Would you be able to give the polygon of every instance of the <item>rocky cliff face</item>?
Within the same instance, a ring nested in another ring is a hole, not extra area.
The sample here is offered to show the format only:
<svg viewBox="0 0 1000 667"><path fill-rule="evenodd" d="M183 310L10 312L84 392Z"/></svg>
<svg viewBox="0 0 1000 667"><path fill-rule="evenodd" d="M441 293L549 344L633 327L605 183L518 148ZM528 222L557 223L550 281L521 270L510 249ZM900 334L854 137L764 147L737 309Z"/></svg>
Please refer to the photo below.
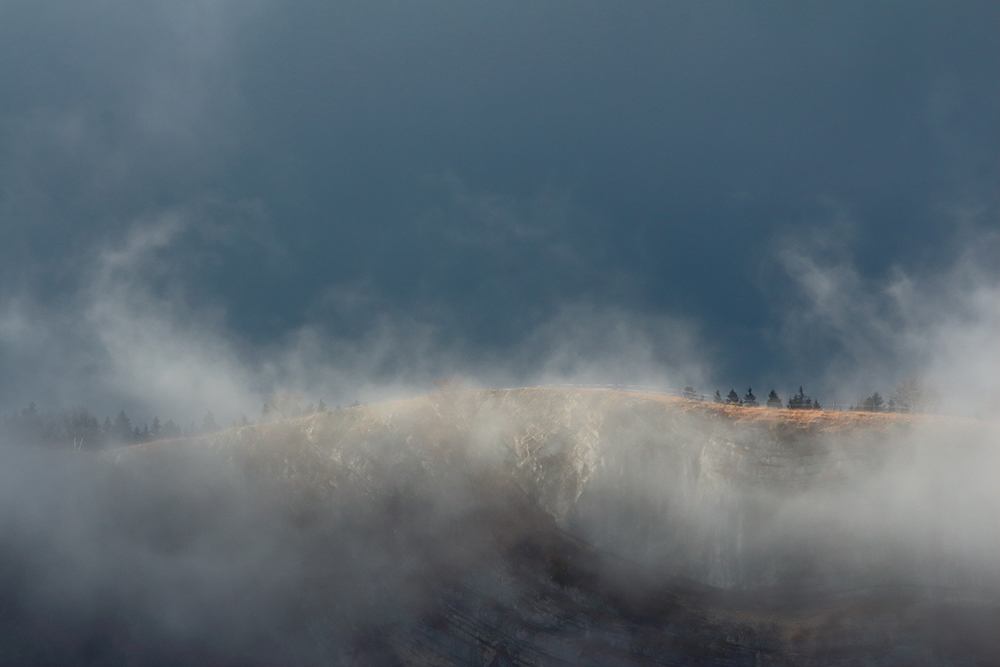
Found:
<svg viewBox="0 0 1000 667"><path fill-rule="evenodd" d="M110 604L94 631L94 611L68 611L65 628L91 624L70 647L89 646L94 662L155 663L150 654L181 656L188 664L608 665L996 664L1000 659L1000 536L993 512L1000 508L995 483L1000 443L995 425L936 418L737 408L664 397L597 391L539 389L452 393L225 431L209 437L118 450L102 457L102 536L120 545L109 553L123 581L95 586ZM16 607L27 627L38 628L38 618Z"/></svg>

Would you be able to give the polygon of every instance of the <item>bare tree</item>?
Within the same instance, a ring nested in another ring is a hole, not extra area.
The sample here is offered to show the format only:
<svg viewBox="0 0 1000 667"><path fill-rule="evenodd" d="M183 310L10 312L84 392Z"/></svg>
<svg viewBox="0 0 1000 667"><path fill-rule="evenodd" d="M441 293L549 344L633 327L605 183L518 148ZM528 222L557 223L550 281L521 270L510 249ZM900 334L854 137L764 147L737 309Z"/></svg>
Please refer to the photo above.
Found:
<svg viewBox="0 0 1000 667"><path fill-rule="evenodd" d="M934 408L939 401L939 394L936 389L924 380L915 376L903 380L897 386L891 400L896 411L907 413L923 413Z"/></svg>

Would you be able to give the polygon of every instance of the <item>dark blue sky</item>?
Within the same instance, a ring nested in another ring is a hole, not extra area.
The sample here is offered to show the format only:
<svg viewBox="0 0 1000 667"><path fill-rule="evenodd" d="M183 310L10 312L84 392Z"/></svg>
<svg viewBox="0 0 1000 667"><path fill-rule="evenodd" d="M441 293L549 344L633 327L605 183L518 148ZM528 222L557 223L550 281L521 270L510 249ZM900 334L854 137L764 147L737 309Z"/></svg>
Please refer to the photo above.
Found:
<svg viewBox="0 0 1000 667"><path fill-rule="evenodd" d="M832 396L838 382L872 385L876 357L887 391L896 377L931 365L926 346L892 343L894 328L924 331L937 315L906 310L899 285L917 285L910 301L946 304L996 282L1000 140L1000 5L995 2L755 2L573 1L164 2L7 0L0 8L0 298L0 404L15 404L30 395L56 403L129 399L146 406L184 385L171 368L227 359L218 370L260 390L301 382L300 391L338 394L334 384L375 384L462 372L488 383L538 379L540 368L580 370L564 358L576 354L609 381L647 381L653 369L670 375L666 384L814 386ZM122 369L128 355L163 355L140 373ZM325 368L340 378L328 384L301 368ZM563 337L585 343L557 352ZM627 334L601 337L619 324Z"/></svg>

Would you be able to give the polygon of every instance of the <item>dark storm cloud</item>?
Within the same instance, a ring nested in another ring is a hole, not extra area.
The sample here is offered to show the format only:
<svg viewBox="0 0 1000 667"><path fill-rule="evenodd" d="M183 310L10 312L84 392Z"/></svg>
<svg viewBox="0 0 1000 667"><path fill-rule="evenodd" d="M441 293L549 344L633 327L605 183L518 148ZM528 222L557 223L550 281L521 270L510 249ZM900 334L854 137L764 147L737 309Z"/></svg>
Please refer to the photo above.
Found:
<svg viewBox="0 0 1000 667"><path fill-rule="evenodd" d="M122 367L162 346L115 347L129 323L154 321L189 343L215 341L183 359L220 359L263 384L329 365L304 362L290 350L313 349L323 358L364 350L348 375L355 383L369 370L384 378L400 368L409 379L499 362L507 378L528 378L539 369L608 367L604 362L540 360L538 338L571 313L624 322L639 332L604 339L611 359L619 341L642 339L633 356L700 382L808 382L825 377L824 361L787 353L788 312L801 307L798 265L776 250L848 219L854 232L839 242L859 285L890 283L895 270L917 278L952 275L969 245L997 226L1000 63L995 3L936 5L539 2L210 3L192 0L178 3L6 2L0 12L0 197L7 377L31 374L11 336L64 348L74 377L90 367ZM177 233L139 253L145 260L107 284L108 251L124 248L173 215L184 219ZM689 350L691 336L705 338L711 353L677 365L677 349ZM94 354L76 359L74 336L89 338ZM95 310L110 294L122 296L113 310ZM33 381L3 389L9 402ZM984 285L996 280L987 263L980 271ZM108 385L134 387L112 371ZM586 342L580 354L601 356Z"/></svg>

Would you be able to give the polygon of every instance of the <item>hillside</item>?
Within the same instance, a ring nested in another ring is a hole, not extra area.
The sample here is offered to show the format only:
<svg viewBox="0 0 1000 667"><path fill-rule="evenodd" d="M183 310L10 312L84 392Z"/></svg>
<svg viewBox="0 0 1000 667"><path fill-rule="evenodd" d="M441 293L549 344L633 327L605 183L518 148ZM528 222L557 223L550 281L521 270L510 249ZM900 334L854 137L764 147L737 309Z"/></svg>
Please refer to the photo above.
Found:
<svg viewBox="0 0 1000 667"><path fill-rule="evenodd" d="M1000 569L995 559L997 425L938 417L741 408L667 397L598 390L526 389L442 394L230 430L200 438L155 443L106 453L111 524L150 566L129 575L147 586L139 603L127 586L120 595L137 613L111 617L106 656L152 647L192 664L524 665L791 664L996 664L1000 657ZM163 605L175 610L168 630Z"/></svg>

